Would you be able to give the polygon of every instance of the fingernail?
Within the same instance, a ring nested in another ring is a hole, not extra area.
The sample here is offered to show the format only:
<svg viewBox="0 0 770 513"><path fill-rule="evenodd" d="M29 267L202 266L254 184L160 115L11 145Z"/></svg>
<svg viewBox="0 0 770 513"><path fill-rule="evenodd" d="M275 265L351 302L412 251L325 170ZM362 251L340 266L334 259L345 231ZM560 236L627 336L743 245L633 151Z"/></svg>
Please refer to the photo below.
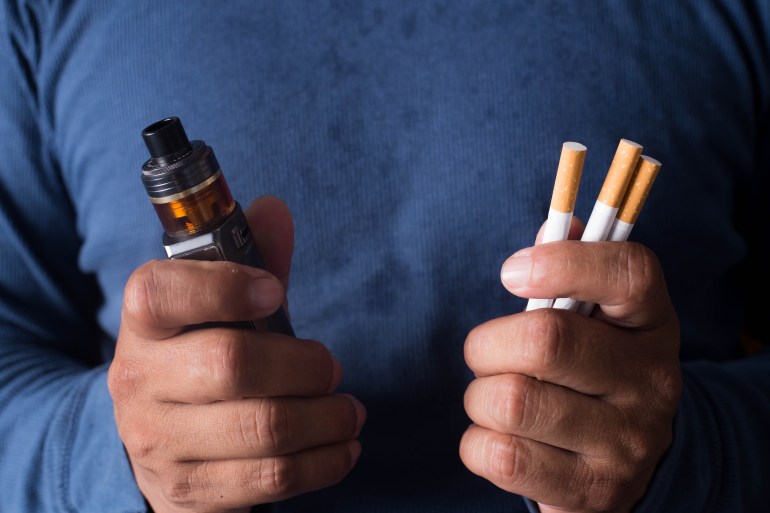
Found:
<svg viewBox="0 0 770 513"><path fill-rule="evenodd" d="M333 367L332 372L332 376L328 393L333 393L336 388L340 383L342 379L343 372L342 367L339 361L332 355L330 355L332 360Z"/></svg>
<svg viewBox="0 0 770 513"><path fill-rule="evenodd" d="M529 280L531 272L531 259L527 250L523 250L515 254L505 262L501 270L501 279L506 286L514 289L526 285Z"/></svg>
<svg viewBox="0 0 770 513"><path fill-rule="evenodd" d="M270 310L280 306L283 300L283 290L277 280L269 278L260 278L253 281L249 289L249 298L253 306L260 310Z"/></svg>
<svg viewBox="0 0 770 513"><path fill-rule="evenodd" d="M531 254L534 249L533 245L522 249L514 253L512 256L516 257L521 256L527 256L531 255Z"/></svg>
<svg viewBox="0 0 770 513"><path fill-rule="evenodd" d="M348 443L348 449L350 453L351 463L351 467L356 463L361 453L361 444L355 440Z"/></svg>
<svg viewBox="0 0 770 513"><path fill-rule="evenodd" d="M367 416L366 410L362 403L352 396L350 398L356 411L357 421L356 428L354 436L358 436L366 420Z"/></svg>

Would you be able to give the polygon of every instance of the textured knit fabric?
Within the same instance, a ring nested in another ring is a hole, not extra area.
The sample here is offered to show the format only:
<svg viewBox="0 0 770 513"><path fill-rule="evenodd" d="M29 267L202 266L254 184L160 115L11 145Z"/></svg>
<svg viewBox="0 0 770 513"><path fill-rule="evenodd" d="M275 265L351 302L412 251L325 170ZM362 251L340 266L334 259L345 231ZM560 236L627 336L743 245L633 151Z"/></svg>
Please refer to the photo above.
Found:
<svg viewBox="0 0 770 513"><path fill-rule="evenodd" d="M289 299L296 334L327 343L346 371L340 390L356 395L368 409L359 463L341 484L274 505L275 512L524 512L525 502L467 471L458 457L459 439L470 422L463 409L463 392L472 377L462 358L467 331L487 320L521 311L525 301L508 294L499 282L500 265L510 253L531 244L547 213L561 143L572 139L589 147L577 203L577 216L587 219L620 137L637 141L664 166L632 235L659 255L681 324L685 389L675 423L674 440L637 512L758 512L770 502L770 491L761 483L770 472L770 354L743 355L739 341L742 330L766 338L763 315L768 291L765 264L770 236L766 216L770 147L770 4L764 0L570 2L496 1L101 1L7 0L0 11L0 511L8 513L69 512L122 513L145 511L117 432L105 378L118 330L124 284L132 271L150 258L163 258L160 226L138 178L146 154L139 131L162 116L179 115L191 137L212 145L235 196L244 206L261 194L279 195L292 209L297 233Z"/></svg>

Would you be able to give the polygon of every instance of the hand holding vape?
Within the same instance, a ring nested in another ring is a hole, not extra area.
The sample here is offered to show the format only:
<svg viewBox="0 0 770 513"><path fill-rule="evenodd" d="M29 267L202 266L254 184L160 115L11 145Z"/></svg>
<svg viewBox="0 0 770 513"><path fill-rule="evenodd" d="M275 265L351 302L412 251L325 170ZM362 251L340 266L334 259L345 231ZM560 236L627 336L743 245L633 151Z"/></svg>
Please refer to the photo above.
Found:
<svg viewBox="0 0 770 513"><path fill-rule="evenodd" d="M168 257L212 261L229 261L264 269L264 265L253 242L247 222L240 205L234 200L212 149L201 140L189 140L178 117L169 117L151 124L142 131L142 137L152 157L143 164L141 179L164 229L163 243ZM256 320L245 326L236 323L238 327L248 327L282 333L294 336L294 332L284 310L280 309L265 320L266 324Z"/></svg>

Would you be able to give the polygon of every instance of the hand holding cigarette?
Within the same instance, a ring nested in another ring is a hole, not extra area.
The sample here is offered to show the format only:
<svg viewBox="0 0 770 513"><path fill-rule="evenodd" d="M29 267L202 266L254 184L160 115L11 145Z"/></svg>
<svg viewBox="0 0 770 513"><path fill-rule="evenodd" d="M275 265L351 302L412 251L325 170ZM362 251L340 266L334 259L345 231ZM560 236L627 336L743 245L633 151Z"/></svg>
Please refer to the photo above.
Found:
<svg viewBox="0 0 770 513"><path fill-rule="evenodd" d="M579 297L603 306L592 318L557 309L539 309L492 320L475 328L466 339L465 358L476 377L465 393L465 409L474 423L464 434L459 452L467 468L505 490L527 496L540 503L541 513L600 511L629 512L642 496L659 461L671 443L673 421L681 387L678 356L679 327L657 259L648 249L636 243L563 241L529 247L513 255L503 266L502 279L508 291L523 297Z"/></svg>
<svg viewBox="0 0 770 513"><path fill-rule="evenodd" d="M473 423L461 441L460 455L468 468L502 488L537 500L542 513L598 511L630 512L645 491L659 461L671 443L673 418L681 389L678 355L679 327L657 259L647 248L626 241L661 164L641 154L642 147L633 141L621 140L599 197L580 241L566 241L575 201L553 216L553 205L544 229L543 244L519 251L505 262L501 275L505 287L514 294L531 299L525 312L487 322L470 332L465 345L466 361L477 377L466 391L465 408ZM558 175L573 157L565 143ZM563 193L563 179L557 175L554 198ZM559 298L551 309L548 300L531 298ZM602 307L588 318L596 303ZM572 191L578 190L576 181L569 183ZM580 316L562 310L580 311Z"/></svg>
<svg viewBox="0 0 770 513"><path fill-rule="evenodd" d="M585 242L612 241L626 241L661 167L660 162L641 153L643 148L638 143L625 139L621 139L599 195L580 239ZM541 243L567 240L586 151L586 147L578 143L566 142L563 146L547 221L543 226ZM578 312L582 315L590 315L595 305L590 302L582 302L573 298L565 297L556 299L529 298L526 311L551 307Z"/></svg>

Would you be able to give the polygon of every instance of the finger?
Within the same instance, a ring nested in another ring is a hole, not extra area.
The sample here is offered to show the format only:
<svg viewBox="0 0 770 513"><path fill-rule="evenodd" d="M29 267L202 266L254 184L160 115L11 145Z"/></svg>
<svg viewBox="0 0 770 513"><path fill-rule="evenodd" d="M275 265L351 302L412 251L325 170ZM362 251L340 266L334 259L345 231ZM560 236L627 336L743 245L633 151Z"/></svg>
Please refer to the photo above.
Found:
<svg viewBox="0 0 770 513"><path fill-rule="evenodd" d="M586 455L597 455L603 453L606 443L604 426L612 426L617 424L611 407L599 399L520 374L503 374L475 379L471 382L465 394L465 409L471 420L478 425L500 433L514 435Z"/></svg>
<svg viewBox="0 0 770 513"><path fill-rule="evenodd" d="M245 214L254 238L257 249L267 269L279 279L287 291L294 240L294 229L293 220L287 205L275 196L264 196L253 201L247 209Z"/></svg>
<svg viewBox="0 0 770 513"><path fill-rule="evenodd" d="M196 329L165 343L147 343L137 349L137 359L142 358L141 368L154 379L149 382L152 389L148 391L158 401L200 404L254 397L293 396L317 396L331 393L341 381L342 368L326 347L317 341L297 339L280 334L223 328ZM137 364L137 372L143 372Z"/></svg>
<svg viewBox="0 0 770 513"><path fill-rule="evenodd" d="M261 459L210 461L190 463L174 474L162 487L166 492L165 501L177 506L185 506L205 504L210 508L205 511L222 511L283 500L299 494L327 487L337 483L352 469L360 453L359 441L350 441L312 449L294 454Z"/></svg>
<svg viewBox="0 0 770 513"><path fill-rule="evenodd" d="M170 411L167 426L177 426L187 434L177 439L177 461L246 459L285 455L320 446L351 440L358 436L366 418L365 408L356 399L348 395L330 395L311 399L299 398L276 398L221 402L203 406L183 406Z"/></svg>
<svg viewBox="0 0 770 513"><path fill-rule="evenodd" d="M577 300L599 304L607 315L619 324L641 328L653 328L669 320L673 312L661 268L653 253L640 244L627 242L591 242L564 241L527 248L516 253L504 263L501 273L501 278L506 288L514 294L524 297L569 297Z"/></svg>
<svg viewBox="0 0 770 513"><path fill-rule="evenodd" d="M582 511L587 510L585 502L586 491L583 487L589 484L584 476L588 474L585 461L574 453L535 441L511 435L502 434L473 424L463 435L460 446L460 457L467 468L472 472L490 481L503 490L528 497L539 502L561 506L570 511Z"/></svg>
<svg viewBox="0 0 770 513"><path fill-rule="evenodd" d="M139 267L130 277L125 287L123 309L123 321L129 329L141 337L151 339L164 339L175 335L192 325L218 321L245 321L263 318L274 312L282 304L284 293L281 283L267 271L229 262L181 260L154 260Z"/></svg>
<svg viewBox="0 0 770 513"><path fill-rule="evenodd" d="M645 368L643 364L655 356L645 344L635 344L636 338L609 324L569 312L550 309L539 309L489 321L473 329L465 340L465 361L478 377L509 373L519 373L576 390L580 393L599 396L616 394L637 377L635 370Z"/></svg>
<svg viewBox="0 0 770 513"><path fill-rule="evenodd" d="M571 220L570 228L568 232L568 240L579 240L584 230L585 226L583 222L577 217L573 216ZM545 227L545 223L543 223L540 228L537 234L535 244L537 245L541 244L544 232Z"/></svg>

